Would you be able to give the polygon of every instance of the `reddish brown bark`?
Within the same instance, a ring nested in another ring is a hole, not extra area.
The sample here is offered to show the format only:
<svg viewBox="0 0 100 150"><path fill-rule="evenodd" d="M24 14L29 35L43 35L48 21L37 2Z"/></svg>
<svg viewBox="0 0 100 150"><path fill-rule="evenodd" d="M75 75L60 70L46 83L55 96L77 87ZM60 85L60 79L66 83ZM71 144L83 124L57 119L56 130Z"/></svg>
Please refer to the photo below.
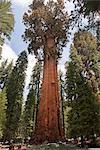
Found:
<svg viewBox="0 0 100 150"><path fill-rule="evenodd" d="M40 98L39 111L38 111L36 127L35 132L31 140L31 144L35 143L36 144L43 143L44 141L53 142L60 141L64 140L64 134L62 124L60 108L60 101L59 90L58 81L57 76L58 78L57 71L57 64L56 57L45 55L44 64L43 80L41 94Z"/></svg>

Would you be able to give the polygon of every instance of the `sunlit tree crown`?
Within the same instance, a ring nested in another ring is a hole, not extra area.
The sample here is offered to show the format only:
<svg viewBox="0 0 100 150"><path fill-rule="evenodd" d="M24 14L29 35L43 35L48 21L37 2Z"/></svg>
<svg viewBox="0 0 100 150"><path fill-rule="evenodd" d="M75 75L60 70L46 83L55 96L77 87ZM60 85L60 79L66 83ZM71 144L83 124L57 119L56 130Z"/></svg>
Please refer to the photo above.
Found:
<svg viewBox="0 0 100 150"><path fill-rule="evenodd" d="M23 37L24 37L24 40L29 42L28 50L30 52L34 51L35 56L39 56L42 52L42 56L45 52L46 54L47 39L51 37L52 38L54 39L54 42L57 49L59 53L66 44L67 40L68 22L68 16L66 12L59 1L57 2L52 1L54 0L49 0L45 5L44 0L33 0L33 3L28 7L30 8L27 13L25 13L23 17L24 23L26 27L25 33Z"/></svg>

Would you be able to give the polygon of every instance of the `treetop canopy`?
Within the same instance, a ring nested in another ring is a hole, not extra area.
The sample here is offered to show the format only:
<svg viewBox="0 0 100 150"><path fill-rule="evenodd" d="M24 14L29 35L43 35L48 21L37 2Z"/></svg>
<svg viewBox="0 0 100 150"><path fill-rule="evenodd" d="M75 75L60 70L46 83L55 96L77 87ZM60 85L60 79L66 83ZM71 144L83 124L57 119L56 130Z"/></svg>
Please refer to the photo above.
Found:
<svg viewBox="0 0 100 150"><path fill-rule="evenodd" d="M29 53L33 51L36 56L39 56L40 54L44 55L46 53L47 39L49 38L53 38L57 49L58 53L61 52L62 48L63 47L65 46L67 41L68 25L68 15L67 13L62 6L60 2L54 2L53 0L49 0L46 5L44 2L44 0L33 0L33 2L29 7L29 9L27 13L25 13L23 17L24 23L26 27L23 37L25 41L29 42L28 49Z"/></svg>

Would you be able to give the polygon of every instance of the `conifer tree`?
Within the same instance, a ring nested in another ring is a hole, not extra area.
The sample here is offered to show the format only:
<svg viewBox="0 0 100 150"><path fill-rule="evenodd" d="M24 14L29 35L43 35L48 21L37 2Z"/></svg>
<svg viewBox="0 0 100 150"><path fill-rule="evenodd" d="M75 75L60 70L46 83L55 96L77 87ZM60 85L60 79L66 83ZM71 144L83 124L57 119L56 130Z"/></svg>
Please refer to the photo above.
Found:
<svg viewBox="0 0 100 150"><path fill-rule="evenodd" d="M68 133L70 137L80 137L84 136L86 137L93 136L98 133L100 129L99 126L99 109L98 104L96 100L95 96L92 92L92 90L82 76L78 73L76 75L76 81L75 83L76 85L74 98L70 106L73 108L69 111L68 118Z"/></svg>
<svg viewBox="0 0 100 150"><path fill-rule="evenodd" d="M24 137L26 140L29 136L30 138L33 131L34 119L35 102L35 93L34 89L31 88L29 92L27 97L27 101L25 103L25 107L23 113L23 125L24 133Z"/></svg>
<svg viewBox="0 0 100 150"><path fill-rule="evenodd" d="M68 130L70 137L81 136L86 136L93 135L99 131L100 130L99 125L99 106L97 100L96 102L96 97L94 93L93 92L93 87L88 83L88 79L86 74L85 73L90 71L91 69L92 71L92 66L96 65L98 64L94 61L96 56L94 57L96 49L96 45L93 43L96 43L95 38L90 34L92 33L84 32L78 32L80 33L76 33L77 36L74 37L74 44L71 48L70 62L69 63L67 68L66 77L66 81L65 85L66 89L66 96L69 103L67 104L72 108L69 112L68 118L68 122L69 126L68 125ZM89 75L91 74L86 73ZM91 36L91 41L90 39ZM89 45L88 43L89 41ZM90 66L89 64L90 62Z"/></svg>
<svg viewBox="0 0 100 150"><path fill-rule="evenodd" d="M93 93L91 88L88 84L84 78L80 73L80 71L77 67L73 60L74 58L69 63L67 70L66 85L67 93L68 107L69 105L71 109L68 114L67 123L68 123L67 130L67 135L70 137L78 137L83 136L87 137L92 136L97 133L98 133L100 129L99 126L99 110L98 103L97 103L95 95Z"/></svg>
<svg viewBox="0 0 100 150"><path fill-rule="evenodd" d="M6 108L7 100L6 93L6 89L3 89L3 91L0 90L0 138L2 138L5 127L6 117Z"/></svg>
<svg viewBox="0 0 100 150"><path fill-rule="evenodd" d="M28 12L24 14L24 23L26 27L25 33L23 37L24 37L24 40L29 42L28 50L31 52L33 51L37 58L40 59L42 58L44 60L43 79L41 93L40 99L39 108L37 115L37 122L36 126L35 131L30 142L31 144L36 143L42 143L45 141L51 142L62 140L64 139L64 134L61 122L60 109L59 89L58 85L57 72L57 60L59 57L61 53L63 48L66 44L67 40L68 26L68 16L64 8L62 1L60 1L54 2L53 0L49 0L46 5L43 0L33 0L33 2L30 6L30 8Z"/></svg>
<svg viewBox="0 0 100 150"><path fill-rule="evenodd" d="M39 99L40 93L40 83L41 79L40 79L42 68L40 67L42 67L40 62L37 62L33 69L32 75L31 77L31 81L29 85L29 91L26 102L25 103L25 108L23 113L24 119L24 136L26 140L29 137L31 137L31 135L35 127L36 119L36 114L38 110Z"/></svg>
<svg viewBox="0 0 100 150"><path fill-rule="evenodd" d="M7 64L8 63L7 59L6 61L2 62L0 68L0 89L1 89L5 88L9 79L11 73L12 71L13 65L12 61L11 63Z"/></svg>
<svg viewBox="0 0 100 150"><path fill-rule="evenodd" d="M10 37L10 35L13 29L14 25L14 16L11 10L11 2L6 0L0 0L0 45L1 45L3 41L1 40L3 40L1 36L2 36L2 33L5 37L6 35L9 39Z"/></svg>
<svg viewBox="0 0 100 150"><path fill-rule="evenodd" d="M100 71L99 66L100 52L98 48L97 41L95 37L89 32L85 31L78 31L80 32L76 33L75 32L74 43L72 47L72 52L74 57L76 57L74 61L76 61L78 68L80 68L80 71L86 79L88 83L91 87L97 98L99 100L98 98L100 94L100 86L99 88L100 82Z"/></svg>
<svg viewBox="0 0 100 150"><path fill-rule="evenodd" d="M68 105L72 104L73 100L75 100L75 94L76 96L75 91L75 80L76 82L75 73L75 66L73 66L72 62L69 62L67 65L66 69L65 82L65 90L66 100L68 100Z"/></svg>
<svg viewBox="0 0 100 150"><path fill-rule="evenodd" d="M27 66L28 61L27 60L27 54L24 50L19 56L16 62L16 64L14 68L13 69L8 82L7 87L7 106L6 117L7 115L6 127L5 131L4 136L5 139L10 141L10 140L15 138L16 136L17 131L18 127L21 114L23 99L23 93L25 82L25 77L26 73L25 73Z"/></svg>

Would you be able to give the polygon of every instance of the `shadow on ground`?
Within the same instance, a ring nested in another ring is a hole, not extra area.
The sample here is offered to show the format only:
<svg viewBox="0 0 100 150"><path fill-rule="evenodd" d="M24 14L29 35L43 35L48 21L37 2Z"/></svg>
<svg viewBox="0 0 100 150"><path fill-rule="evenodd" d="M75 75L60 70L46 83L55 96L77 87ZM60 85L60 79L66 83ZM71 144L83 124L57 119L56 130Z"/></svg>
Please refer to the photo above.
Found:
<svg viewBox="0 0 100 150"><path fill-rule="evenodd" d="M29 145L27 146L27 150L80 150L80 148L79 148L74 145L62 143L47 143L49 144L35 145ZM84 150L86 150L85 148Z"/></svg>

